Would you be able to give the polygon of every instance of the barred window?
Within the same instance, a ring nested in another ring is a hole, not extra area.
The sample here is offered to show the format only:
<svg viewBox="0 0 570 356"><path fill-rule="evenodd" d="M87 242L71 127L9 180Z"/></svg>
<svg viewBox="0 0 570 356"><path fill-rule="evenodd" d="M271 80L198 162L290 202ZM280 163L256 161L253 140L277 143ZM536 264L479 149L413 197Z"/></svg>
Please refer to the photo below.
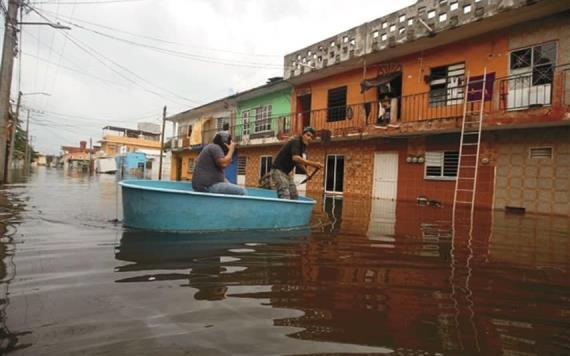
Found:
<svg viewBox="0 0 570 356"><path fill-rule="evenodd" d="M195 165L195 159L193 158L189 158L188 161L188 173L193 173Z"/></svg>
<svg viewBox="0 0 570 356"><path fill-rule="evenodd" d="M261 156L260 169L260 177L262 177L271 170L272 162L272 156Z"/></svg>
<svg viewBox="0 0 570 356"><path fill-rule="evenodd" d="M247 157L243 156L238 156L237 163L237 174L240 175L246 175L246 171Z"/></svg>
<svg viewBox="0 0 570 356"><path fill-rule="evenodd" d="M459 153L458 151L446 151L444 152L426 152L425 169L425 178L453 179L453 178L457 177Z"/></svg>
<svg viewBox="0 0 570 356"><path fill-rule="evenodd" d="M242 123L243 127L242 128L242 134L245 136L250 134L250 127L249 116L249 112L250 111L246 110L242 112Z"/></svg>
<svg viewBox="0 0 570 356"><path fill-rule="evenodd" d="M432 68L429 78L430 90L429 96L430 104L433 106L461 104L464 96L465 62L452 65Z"/></svg>
<svg viewBox="0 0 570 356"><path fill-rule="evenodd" d="M259 107L255 109L255 133L260 132L271 131L271 127L272 105L264 105L266 106Z"/></svg>
<svg viewBox="0 0 570 356"><path fill-rule="evenodd" d="M557 49L555 41L532 47L512 51L510 55L510 69L512 74L518 74L523 75L528 73L531 78L533 86L548 84L552 84L554 68L556 61Z"/></svg>
<svg viewBox="0 0 570 356"><path fill-rule="evenodd" d="M327 121L330 122L345 120L347 116L347 106L346 108L347 100L347 86L346 86L336 88L328 90L328 110Z"/></svg>

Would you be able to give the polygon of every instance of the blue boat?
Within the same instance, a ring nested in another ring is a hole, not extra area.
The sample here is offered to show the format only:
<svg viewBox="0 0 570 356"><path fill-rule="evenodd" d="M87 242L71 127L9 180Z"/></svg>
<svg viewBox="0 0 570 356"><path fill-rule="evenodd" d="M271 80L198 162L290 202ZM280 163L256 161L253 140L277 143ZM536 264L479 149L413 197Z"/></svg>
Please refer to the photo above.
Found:
<svg viewBox="0 0 570 356"><path fill-rule="evenodd" d="M274 191L264 189L248 188L248 194L244 196L194 192L190 182L157 181L141 180L125 180L119 183L122 188L123 216L123 223L126 227L158 231L191 232L262 230L293 229L308 227L315 201L309 198L301 197L297 200L278 199Z"/></svg>

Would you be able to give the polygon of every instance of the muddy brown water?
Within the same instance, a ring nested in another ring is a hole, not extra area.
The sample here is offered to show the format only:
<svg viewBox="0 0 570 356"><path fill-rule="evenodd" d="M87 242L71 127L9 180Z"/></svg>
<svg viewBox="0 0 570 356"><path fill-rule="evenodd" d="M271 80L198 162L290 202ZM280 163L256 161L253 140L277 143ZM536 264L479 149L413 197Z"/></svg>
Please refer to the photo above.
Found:
<svg viewBox="0 0 570 356"><path fill-rule="evenodd" d="M40 167L28 178L3 186L0 192L1 237L0 242L0 354L29 355L95 354L100 355L276 355L333 354L442 355L570 355L570 218L560 217L506 214L501 212L476 211L472 233L462 223L451 229L451 208L362 199L318 198L310 229L292 233L256 233L192 235L129 231L113 220L120 219L120 193L113 175L95 176Z"/></svg>

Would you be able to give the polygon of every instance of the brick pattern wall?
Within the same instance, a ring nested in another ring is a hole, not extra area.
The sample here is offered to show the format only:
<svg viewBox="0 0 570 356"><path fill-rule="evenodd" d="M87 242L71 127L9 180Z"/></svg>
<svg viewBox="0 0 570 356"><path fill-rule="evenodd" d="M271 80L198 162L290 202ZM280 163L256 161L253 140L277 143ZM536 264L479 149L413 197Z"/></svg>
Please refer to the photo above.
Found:
<svg viewBox="0 0 570 356"><path fill-rule="evenodd" d="M238 157L246 157L246 166L245 164L246 176L245 185L249 187L255 187L258 185L258 181L260 177L261 159L262 156L273 156L274 158L281 146L264 146L262 147L244 147L238 149Z"/></svg>
<svg viewBox="0 0 570 356"><path fill-rule="evenodd" d="M570 215L570 128L564 128L527 130L519 132L508 132L497 136L497 171L495 201L495 208L502 209L508 206L525 208L527 212L553 214ZM553 159L530 159L530 147L552 147Z"/></svg>

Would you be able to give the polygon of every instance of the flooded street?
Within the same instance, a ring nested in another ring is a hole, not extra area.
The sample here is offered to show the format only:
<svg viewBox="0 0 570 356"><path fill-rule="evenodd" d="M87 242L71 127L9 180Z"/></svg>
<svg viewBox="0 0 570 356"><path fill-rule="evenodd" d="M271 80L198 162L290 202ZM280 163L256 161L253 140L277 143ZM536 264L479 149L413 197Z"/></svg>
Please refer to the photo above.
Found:
<svg viewBox="0 0 570 356"><path fill-rule="evenodd" d="M452 230L450 208L373 200L318 198L311 230L283 233L245 233L193 235L127 231L120 224L120 193L113 175L90 176L41 167L26 181L4 186L0 196L5 229L0 244L0 307L1 337L0 352L18 355L115 354L276 355L357 353L399 355L570 355L570 218L560 217L506 214L502 212L476 211L473 234L461 225Z"/></svg>

